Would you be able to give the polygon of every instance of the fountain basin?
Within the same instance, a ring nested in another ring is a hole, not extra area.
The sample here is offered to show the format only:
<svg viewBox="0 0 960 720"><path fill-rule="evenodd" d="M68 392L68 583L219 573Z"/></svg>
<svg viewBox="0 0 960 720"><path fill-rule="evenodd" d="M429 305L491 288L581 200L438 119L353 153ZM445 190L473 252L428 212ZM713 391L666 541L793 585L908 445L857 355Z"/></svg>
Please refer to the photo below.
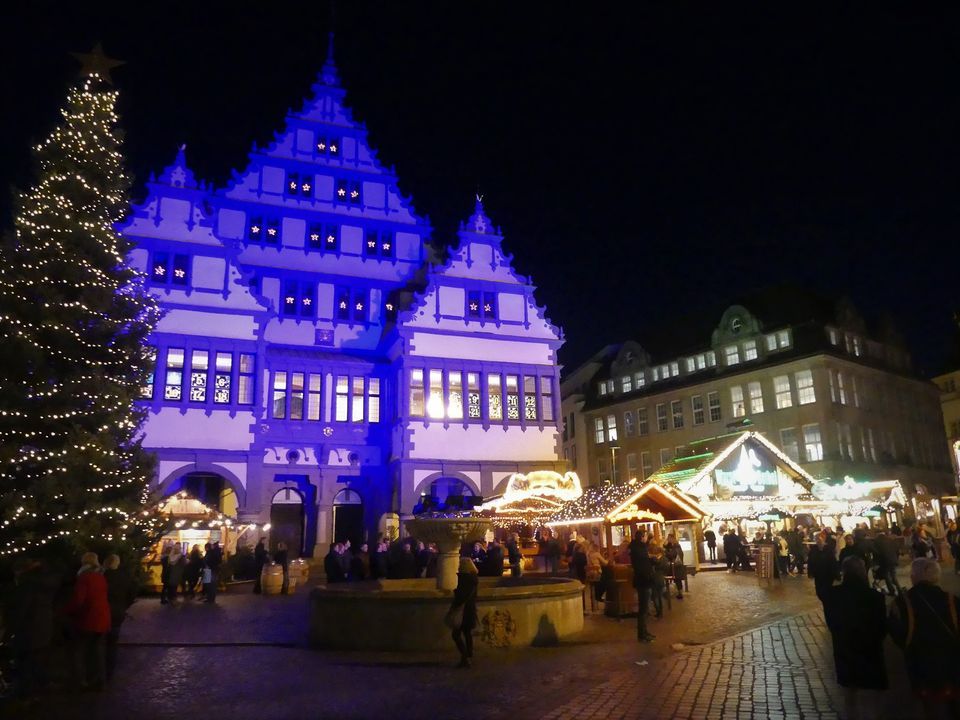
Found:
<svg viewBox="0 0 960 720"><path fill-rule="evenodd" d="M412 579L346 583L314 588L309 597L309 641L312 647L327 649L378 650L424 650L453 649L451 634L442 621L452 601L452 593L437 588L434 579ZM501 578L480 578L477 603L479 624L475 631L477 644L504 648L554 644L583 629L582 584L574 579L541 577Z"/></svg>

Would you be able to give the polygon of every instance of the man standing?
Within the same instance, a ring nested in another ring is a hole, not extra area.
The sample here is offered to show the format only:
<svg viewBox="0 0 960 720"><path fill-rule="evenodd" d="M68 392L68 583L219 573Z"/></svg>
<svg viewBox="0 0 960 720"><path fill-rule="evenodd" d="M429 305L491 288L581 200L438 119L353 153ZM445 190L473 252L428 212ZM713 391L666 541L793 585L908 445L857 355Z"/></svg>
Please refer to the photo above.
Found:
<svg viewBox="0 0 960 720"><path fill-rule="evenodd" d="M642 529L630 543L630 551L631 563L634 574L634 583L638 596L638 623L637 627L638 641L650 643L655 637L647 631L646 623L649 610L650 594L654 579L652 562L648 554L647 539L647 533Z"/></svg>
<svg viewBox="0 0 960 720"><path fill-rule="evenodd" d="M736 572L736 568L740 551L740 540L732 526L723 537L723 545L728 573Z"/></svg>
<svg viewBox="0 0 960 720"><path fill-rule="evenodd" d="M210 571L210 581L206 588L207 590L207 596L205 602L212 603L216 603L216 596L219 577L219 570L222 563L223 557L219 541L212 544L205 558L205 565Z"/></svg>
<svg viewBox="0 0 960 720"><path fill-rule="evenodd" d="M711 563L716 564L716 549L717 545L716 540L717 540L716 535L712 529L707 529L703 534L706 542Z"/></svg>
<svg viewBox="0 0 960 720"><path fill-rule="evenodd" d="M827 545L825 533L820 532L817 536L815 547L810 550L808 562L808 576L814 579L816 596L824 603L829 589L838 575L838 562L833 550Z"/></svg>
<svg viewBox="0 0 960 720"><path fill-rule="evenodd" d="M519 546L519 535L516 533L511 533L506 545L508 554L508 559L511 571L511 576L515 578L521 576L522 572L522 557Z"/></svg>
<svg viewBox="0 0 960 720"><path fill-rule="evenodd" d="M262 585L261 578L263 568L267 562L268 554L265 547L265 538L261 537L254 550L255 570L255 579L253 592L257 594L262 594Z"/></svg>

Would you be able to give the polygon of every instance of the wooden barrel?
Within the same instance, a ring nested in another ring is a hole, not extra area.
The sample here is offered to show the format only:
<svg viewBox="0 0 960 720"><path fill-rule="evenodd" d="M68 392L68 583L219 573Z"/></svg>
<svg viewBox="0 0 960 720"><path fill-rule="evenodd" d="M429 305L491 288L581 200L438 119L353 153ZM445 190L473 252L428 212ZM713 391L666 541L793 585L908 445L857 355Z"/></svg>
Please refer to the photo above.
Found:
<svg viewBox="0 0 960 720"><path fill-rule="evenodd" d="M310 567L308 562L304 559L301 558L293 561L292 565L296 564L299 569L299 583L303 584L307 582L309 578Z"/></svg>
<svg viewBox="0 0 960 720"><path fill-rule="evenodd" d="M297 559L290 562L288 567L289 585L289 590L292 592L297 585L301 585L305 583L308 577L309 567L305 561L301 559Z"/></svg>
<svg viewBox="0 0 960 720"><path fill-rule="evenodd" d="M270 564L265 564L262 570L261 579L261 585L263 594L280 594L283 580L283 570L281 566L272 563Z"/></svg>

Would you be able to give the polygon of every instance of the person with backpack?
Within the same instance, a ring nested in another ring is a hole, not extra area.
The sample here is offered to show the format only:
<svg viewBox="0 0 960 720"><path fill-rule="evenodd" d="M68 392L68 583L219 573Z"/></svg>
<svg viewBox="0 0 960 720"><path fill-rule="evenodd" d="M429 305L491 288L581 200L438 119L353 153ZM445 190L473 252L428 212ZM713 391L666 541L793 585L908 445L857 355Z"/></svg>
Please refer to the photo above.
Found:
<svg viewBox="0 0 960 720"><path fill-rule="evenodd" d="M891 637L904 653L908 675L913 692L921 700L926 718L960 717L960 639L960 602L957 597L939 588L941 565L933 558L922 557L914 560L911 566L912 587L897 598L892 606L888 620Z"/></svg>

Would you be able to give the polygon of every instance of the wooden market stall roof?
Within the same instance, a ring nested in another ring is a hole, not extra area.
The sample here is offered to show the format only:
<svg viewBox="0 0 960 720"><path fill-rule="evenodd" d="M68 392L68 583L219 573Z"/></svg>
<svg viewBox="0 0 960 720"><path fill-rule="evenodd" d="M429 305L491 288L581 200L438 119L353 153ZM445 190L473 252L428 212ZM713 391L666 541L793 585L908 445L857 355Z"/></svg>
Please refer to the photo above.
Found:
<svg viewBox="0 0 960 720"><path fill-rule="evenodd" d="M564 504L550 519L546 526L556 526L606 522L613 524L635 521L677 522L682 521L698 521L708 513L697 501L674 488L651 482L639 483L633 481L625 484L608 483L587 488L579 499Z"/></svg>
<svg viewBox="0 0 960 720"><path fill-rule="evenodd" d="M733 453L750 440L761 445L778 458L780 469L808 492L812 492L816 480L800 466L775 445L758 432L749 430L726 434L693 442L686 446L687 453L683 456L676 458L662 467L649 478L650 482L664 484L703 498L708 495L701 486L701 482L708 481L710 473Z"/></svg>

